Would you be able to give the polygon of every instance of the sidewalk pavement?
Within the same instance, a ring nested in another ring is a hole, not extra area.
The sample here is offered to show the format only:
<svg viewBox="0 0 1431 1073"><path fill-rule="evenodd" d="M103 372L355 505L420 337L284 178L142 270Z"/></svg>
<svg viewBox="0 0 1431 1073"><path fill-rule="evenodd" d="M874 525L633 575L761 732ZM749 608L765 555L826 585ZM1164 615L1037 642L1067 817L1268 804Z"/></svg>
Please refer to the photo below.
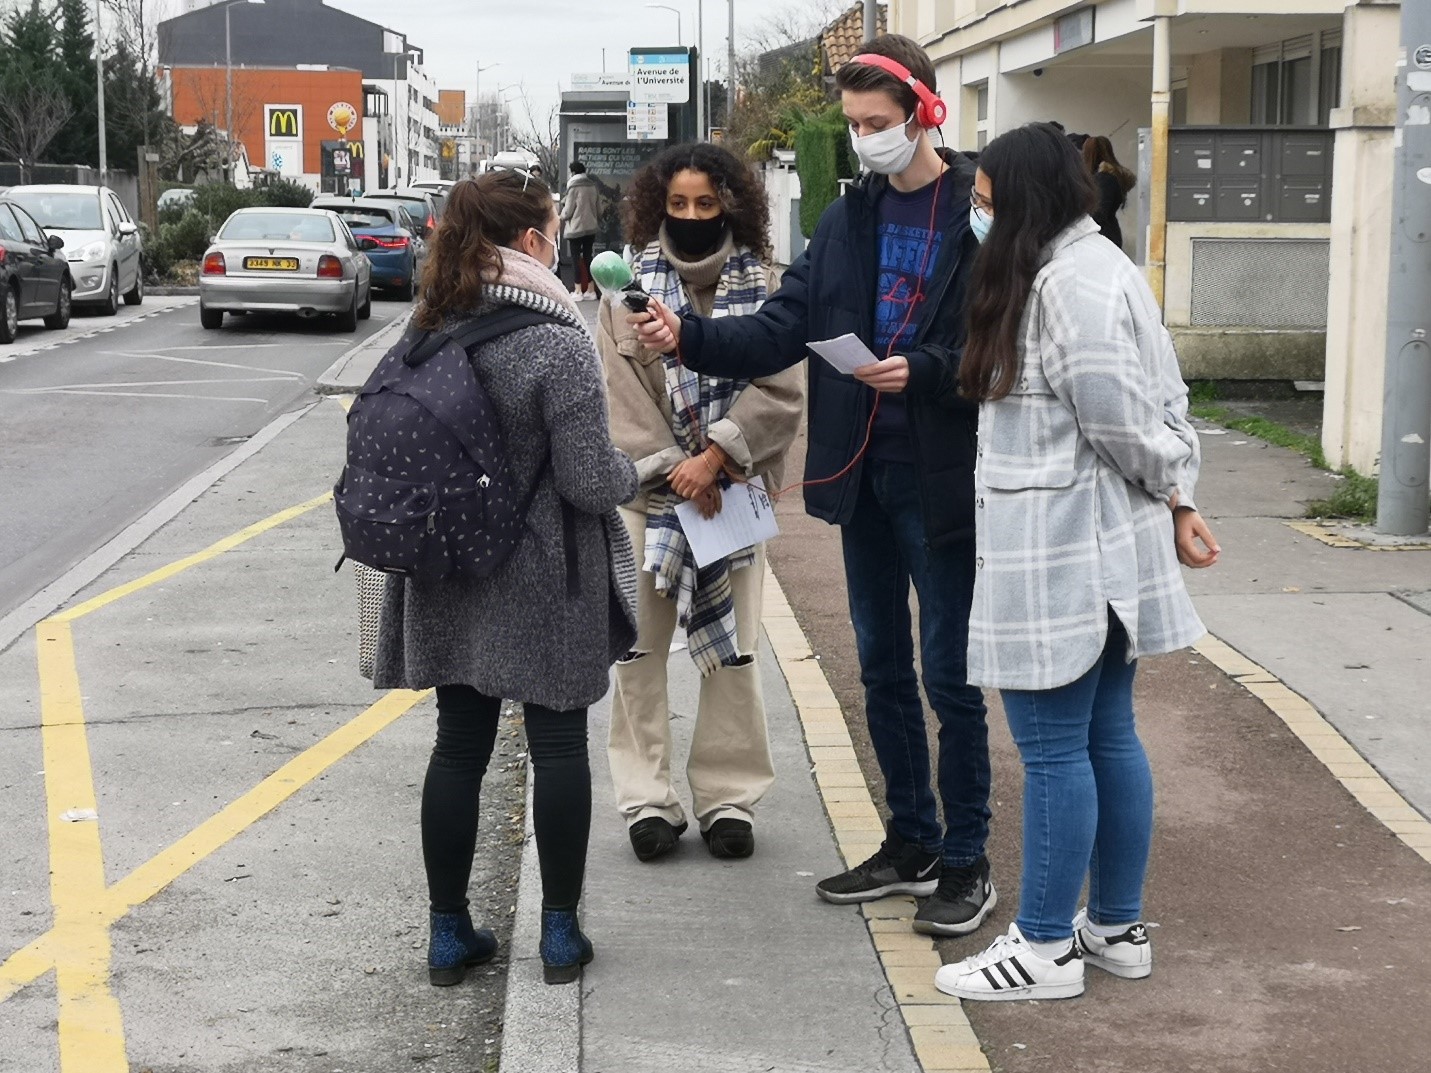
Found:
<svg viewBox="0 0 1431 1073"><path fill-rule="evenodd" d="M536 865L529 831L509 982L502 1069L630 1073L649 1069L825 1071L887 1068L1111 1071L1184 1070L1397 1073L1418 1067L1431 1043L1421 983L1431 972L1431 711L1424 691L1431 665L1431 550L1369 550L1341 531L1300 521L1306 502L1326 496L1334 480L1293 453L1204 425L1204 469L1197 496L1225 551L1217 569L1186 574L1211 635L1197 650L1146 661L1138 701L1161 802L1148 899L1160 970L1141 986L1090 973L1089 994L1073 1003L957 1005L931 989L934 967L977 951L1016 914L1020 769L995 696L989 700L996 783L990 854L1002 900L989 926L970 939L933 945L908 931L913 902L900 898L860 911L818 903L811 885L820 876L870 853L880 837L882 782L869 745L841 577L837 531L803 515L797 495L778 506L784 536L771 544L772 583L762 658L779 781L757 815L758 854L750 862L716 863L690 834L673 860L640 866L629 851L600 757L607 709L592 713L597 802L585 914L599 953L579 990L544 987L535 956ZM689 738L695 680L679 651L672 654L677 768ZM363 379L363 363L356 360L329 390ZM840 708L848 729L828 721Z"/></svg>
<svg viewBox="0 0 1431 1073"><path fill-rule="evenodd" d="M494 1069L501 965L508 964L501 1070L553 1073L961 1071L1402 1073L1423 1067L1431 1042L1423 983L1431 974L1431 838L1426 787L1429 551L1370 551L1288 526L1330 479L1284 451L1210 429L1199 499L1226 552L1218 569L1188 576L1217 640L1145 664L1138 701L1160 795L1148 905L1159 969L1137 984L1091 973L1085 997L1066 1003L960 1005L931 987L937 964L980 950L1016 913L1020 770L995 697L989 700L995 791L991 857L1001 905L979 935L935 945L909 931L910 899L840 908L816 900L814 881L871 853L880 839L880 780L865 730L835 530L805 516L795 495L779 504L761 659L778 780L757 814L757 856L745 862L713 861L693 830L670 860L636 863L615 809L602 751L608 707L592 711L596 799L584 916L598 956L577 987L540 983L534 843L516 827L521 734L506 726L485 790L473 904L503 939L502 960L451 991L428 987L416 796L431 732L431 702L416 694L373 695L353 673L355 606L350 580L330 573L338 535L324 495L341 462L342 410L324 400L0 659L0 807L10 820L0 947L0 1070L117 1073L123 1064L60 1062L61 1048L123 1036L134 1071L386 1071L412 1064L444 1073ZM684 651L672 652L677 770L689 742L696 678ZM389 340L379 340L325 381L337 393L360 382ZM515 895L503 884L521 845L521 881Z"/></svg>

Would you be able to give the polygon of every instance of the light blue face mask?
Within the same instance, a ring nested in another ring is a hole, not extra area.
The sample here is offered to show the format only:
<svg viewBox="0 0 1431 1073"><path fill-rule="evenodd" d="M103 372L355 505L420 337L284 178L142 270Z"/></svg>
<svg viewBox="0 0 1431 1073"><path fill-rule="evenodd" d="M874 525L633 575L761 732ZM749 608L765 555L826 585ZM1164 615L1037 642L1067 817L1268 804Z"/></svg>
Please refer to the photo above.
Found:
<svg viewBox="0 0 1431 1073"><path fill-rule="evenodd" d="M982 244L986 239L992 226L992 216L983 212L976 206L971 206L969 217L970 227L977 240Z"/></svg>

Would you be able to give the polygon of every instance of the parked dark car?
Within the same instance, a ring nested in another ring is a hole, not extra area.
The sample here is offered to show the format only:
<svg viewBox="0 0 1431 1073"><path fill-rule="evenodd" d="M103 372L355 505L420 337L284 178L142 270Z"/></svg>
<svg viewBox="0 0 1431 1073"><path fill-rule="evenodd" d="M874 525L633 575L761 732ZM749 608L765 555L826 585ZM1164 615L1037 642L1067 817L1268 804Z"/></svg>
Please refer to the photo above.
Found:
<svg viewBox="0 0 1431 1073"><path fill-rule="evenodd" d="M73 286L68 263L61 251L64 245L62 237L48 235L22 206L0 196L0 345L15 341L20 319L43 318L47 328L64 329L70 322Z"/></svg>
<svg viewBox="0 0 1431 1073"><path fill-rule="evenodd" d="M431 237L441 212L441 204L446 200L431 191L404 187L379 191L364 196L371 199L395 201L401 204L419 225L421 238L426 239Z"/></svg>
<svg viewBox="0 0 1431 1073"><path fill-rule="evenodd" d="M400 300L411 301L428 251L418 226L399 203L389 200L370 198L319 197L309 208L331 211L343 219L356 238L371 238L375 245L365 251L372 266L372 286L395 292Z"/></svg>

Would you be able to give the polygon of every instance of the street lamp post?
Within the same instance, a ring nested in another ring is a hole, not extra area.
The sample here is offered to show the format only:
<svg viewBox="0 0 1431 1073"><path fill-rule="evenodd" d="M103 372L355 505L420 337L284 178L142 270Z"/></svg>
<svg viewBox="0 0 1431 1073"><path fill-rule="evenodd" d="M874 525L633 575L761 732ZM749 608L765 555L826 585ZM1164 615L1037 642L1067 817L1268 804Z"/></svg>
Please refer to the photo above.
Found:
<svg viewBox="0 0 1431 1073"><path fill-rule="evenodd" d="M646 3L647 8L667 10L675 15L677 19L677 44L682 46L683 42L681 32L681 13L679 9L670 5L655 3Z"/></svg>
<svg viewBox="0 0 1431 1073"><path fill-rule="evenodd" d="M103 59L103 44L100 0L95 0L95 43L97 86L98 149L99 159L100 183L104 183L107 172L107 149L106 108Z"/></svg>
<svg viewBox="0 0 1431 1073"><path fill-rule="evenodd" d="M736 83L735 11L735 0L728 0L728 60L726 117L725 122L728 127L735 105Z"/></svg>
<svg viewBox="0 0 1431 1073"><path fill-rule="evenodd" d="M225 33L226 99L226 153L225 170L230 183L234 183L233 86L233 77L231 47L231 11L235 3L250 3L263 4L266 0L229 0L224 9ZM101 104L101 118L103 113Z"/></svg>

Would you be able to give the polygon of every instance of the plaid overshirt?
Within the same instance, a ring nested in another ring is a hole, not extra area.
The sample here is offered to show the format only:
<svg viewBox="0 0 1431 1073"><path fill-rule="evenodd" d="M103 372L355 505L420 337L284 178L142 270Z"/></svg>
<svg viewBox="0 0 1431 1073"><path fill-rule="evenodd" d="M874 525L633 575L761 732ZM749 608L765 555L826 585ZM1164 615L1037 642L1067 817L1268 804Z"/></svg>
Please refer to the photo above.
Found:
<svg viewBox="0 0 1431 1073"><path fill-rule="evenodd" d="M1128 660L1187 647L1205 632L1185 589L1175 551L1169 501L1174 492L1191 507L1200 458L1198 438L1187 419L1188 397L1170 337L1140 271L1084 217L1051 242L1023 313L1020 346L1022 370L1010 396L981 405L976 471L977 567L969 646L968 681L982 686L1028 690L1052 689L1076 680L1093 666L1105 645L1110 606L1128 630Z"/></svg>

